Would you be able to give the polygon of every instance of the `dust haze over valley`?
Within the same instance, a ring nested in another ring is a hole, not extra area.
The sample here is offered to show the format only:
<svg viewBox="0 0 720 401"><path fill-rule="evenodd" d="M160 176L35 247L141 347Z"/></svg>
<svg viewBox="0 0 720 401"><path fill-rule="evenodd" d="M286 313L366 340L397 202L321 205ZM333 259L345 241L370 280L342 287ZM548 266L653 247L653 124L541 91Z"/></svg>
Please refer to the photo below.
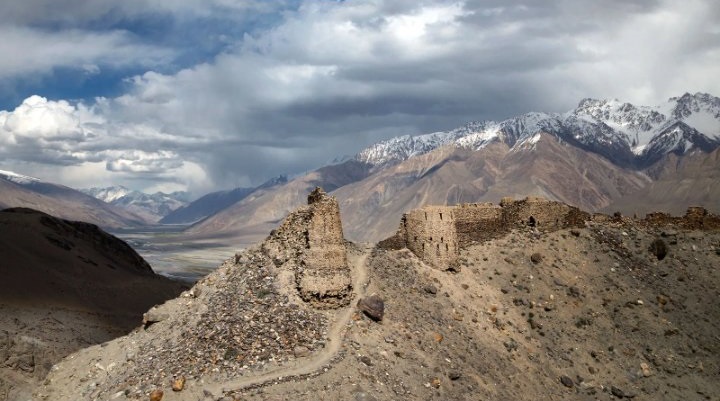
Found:
<svg viewBox="0 0 720 401"><path fill-rule="evenodd" d="M720 156L719 5L709 1L474 1L204 1L99 3L37 0L4 5L0 16L0 176L0 401L161 400L560 400L720 400L720 310L714 301L720 294Z"/></svg>

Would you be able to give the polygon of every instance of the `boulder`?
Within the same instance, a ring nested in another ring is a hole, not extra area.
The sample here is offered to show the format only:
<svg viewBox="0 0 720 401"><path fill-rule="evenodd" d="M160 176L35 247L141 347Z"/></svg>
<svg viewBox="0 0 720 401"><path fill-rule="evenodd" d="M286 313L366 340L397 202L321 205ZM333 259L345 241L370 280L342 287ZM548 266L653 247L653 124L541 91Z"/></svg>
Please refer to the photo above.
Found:
<svg viewBox="0 0 720 401"><path fill-rule="evenodd" d="M373 293L373 295L366 297L360 299L357 304L358 309L365 313L370 318L375 321L381 321L384 316L384 300L379 296Z"/></svg>

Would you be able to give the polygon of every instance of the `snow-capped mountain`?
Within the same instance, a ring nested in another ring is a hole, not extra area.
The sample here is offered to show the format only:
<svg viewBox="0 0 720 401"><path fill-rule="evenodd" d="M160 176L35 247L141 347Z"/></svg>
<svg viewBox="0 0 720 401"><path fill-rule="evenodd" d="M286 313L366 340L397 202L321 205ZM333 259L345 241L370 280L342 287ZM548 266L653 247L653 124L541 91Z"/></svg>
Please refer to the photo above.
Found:
<svg viewBox="0 0 720 401"><path fill-rule="evenodd" d="M22 175L11 171L0 170L0 177L18 184L28 184L41 181L38 178Z"/></svg>
<svg viewBox="0 0 720 401"><path fill-rule="evenodd" d="M85 193L105 202L110 203L129 194L133 191L125 187L120 185L105 187L95 187L83 189L80 189L81 192Z"/></svg>
<svg viewBox="0 0 720 401"><path fill-rule="evenodd" d="M551 134L584 150L599 154L617 164L625 166L642 167L649 165L668 153L682 154L693 149L708 151L720 146L720 98L703 93L687 94L671 98L663 104L656 106L639 106L614 100L583 99L575 109L563 114L531 112L499 122L490 121L474 122L453 130L416 136L404 135L374 144L356 155L356 160L378 166L396 163L447 145L478 150L492 142L501 141L512 147L533 141L540 132Z"/></svg>
<svg viewBox="0 0 720 401"><path fill-rule="evenodd" d="M187 204L189 199L188 193L179 191L168 194L161 192L157 192L153 194L147 194L143 192L129 189L120 185L110 187L81 189L81 191L98 199L116 206L122 207L142 216L151 221L157 221L175 210Z"/></svg>
<svg viewBox="0 0 720 401"><path fill-rule="evenodd" d="M15 207L23 207L35 209L55 216L71 220L83 221L110 228L135 226L146 223L142 217L101 201L94 197L68 187L45 181L41 179L9 171L0 170L0 209Z"/></svg>

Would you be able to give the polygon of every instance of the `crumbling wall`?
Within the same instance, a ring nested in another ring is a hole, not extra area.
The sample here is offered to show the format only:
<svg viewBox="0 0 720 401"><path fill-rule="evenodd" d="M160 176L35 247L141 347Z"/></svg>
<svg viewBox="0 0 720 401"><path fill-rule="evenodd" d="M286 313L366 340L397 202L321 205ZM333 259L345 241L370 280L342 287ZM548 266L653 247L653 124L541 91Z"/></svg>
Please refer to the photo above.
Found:
<svg viewBox="0 0 720 401"><path fill-rule="evenodd" d="M579 221L589 220L589 214L582 212L575 208L561 202L552 201L537 197L529 197L518 201L509 201L506 199L501 203L505 225L510 226L527 226L534 227L540 230L556 230L567 227L578 225Z"/></svg>
<svg viewBox="0 0 720 401"><path fill-rule="evenodd" d="M684 216L676 217L664 212L656 212L648 213L640 223L648 226L657 227L661 227L674 225L685 229L698 230L713 230L720 229L720 216L708 212L704 207L694 206L688 208Z"/></svg>
<svg viewBox="0 0 720 401"><path fill-rule="evenodd" d="M327 195L319 186L308 197L308 205L291 212L278 229L274 230L263 244L263 250L273 261L278 266L294 269L297 289L301 298L319 308L328 308L347 305L352 289L349 267L337 200Z"/></svg>
<svg viewBox="0 0 720 401"><path fill-rule="evenodd" d="M453 206L427 206L413 210L403 216L400 227L395 235L381 242L379 246L385 249L400 249L405 246L426 263L441 269L453 268L457 266L460 248L476 242L481 242L500 237L515 227L525 227L529 226L542 230L555 230L563 228L581 226L591 218L590 214L568 205L558 202L530 197L516 202L511 198L503 198L500 206L489 203L476 203Z"/></svg>
<svg viewBox="0 0 720 401"><path fill-rule="evenodd" d="M464 246L473 242L483 242L497 237L502 233L507 232L507 227L503 224L502 215L502 207L489 203L473 203L471 204L462 204L455 207L454 215L455 217L455 229L457 233L458 242Z"/></svg>
<svg viewBox="0 0 720 401"><path fill-rule="evenodd" d="M455 268L459 252L458 240L454 215L456 208L444 206L427 206L413 211L406 214L403 219L403 229L405 236L406 247L427 263L442 269Z"/></svg>

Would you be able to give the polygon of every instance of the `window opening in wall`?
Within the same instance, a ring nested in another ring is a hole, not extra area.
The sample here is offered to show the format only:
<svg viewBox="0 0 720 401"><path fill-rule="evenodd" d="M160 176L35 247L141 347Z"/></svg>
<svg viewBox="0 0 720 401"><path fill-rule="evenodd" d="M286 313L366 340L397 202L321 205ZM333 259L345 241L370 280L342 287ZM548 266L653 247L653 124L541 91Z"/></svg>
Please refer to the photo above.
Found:
<svg viewBox="0 0 720 401"><path fill-rule="evenodd" d="M445 247L446 247L446 251L449 251L449 246L446 242Z"/></svg>
<svg viewBox="0 0 720 401"><path fill-rule="evenodd" d="M444 242L444 237L441 237L441 243Z"/></svg>
<svg viewBox="0 0 720 401"><path fill-rule="evenodd" d="M442 220L442 213L439 213L440 220Z"/></svg>
<svg viewBox="0 0 720 401"><path fill-rule="evenodd" d="M536 221L534 217L532 216L530 216L528 220L528 221L527 225L531 227L536 227Z"/></svg>
<svg viewBox="0 0 720 401"><path fill-rule="evenodd" d="M417 242L418 238L417 236L414 236L414 241Z"/></svg>
<svg viewBox="0 0 720 401"><path fill-rule="evenodd" d="M425 220L427 220L427 212L425 212Z"/></svg>

